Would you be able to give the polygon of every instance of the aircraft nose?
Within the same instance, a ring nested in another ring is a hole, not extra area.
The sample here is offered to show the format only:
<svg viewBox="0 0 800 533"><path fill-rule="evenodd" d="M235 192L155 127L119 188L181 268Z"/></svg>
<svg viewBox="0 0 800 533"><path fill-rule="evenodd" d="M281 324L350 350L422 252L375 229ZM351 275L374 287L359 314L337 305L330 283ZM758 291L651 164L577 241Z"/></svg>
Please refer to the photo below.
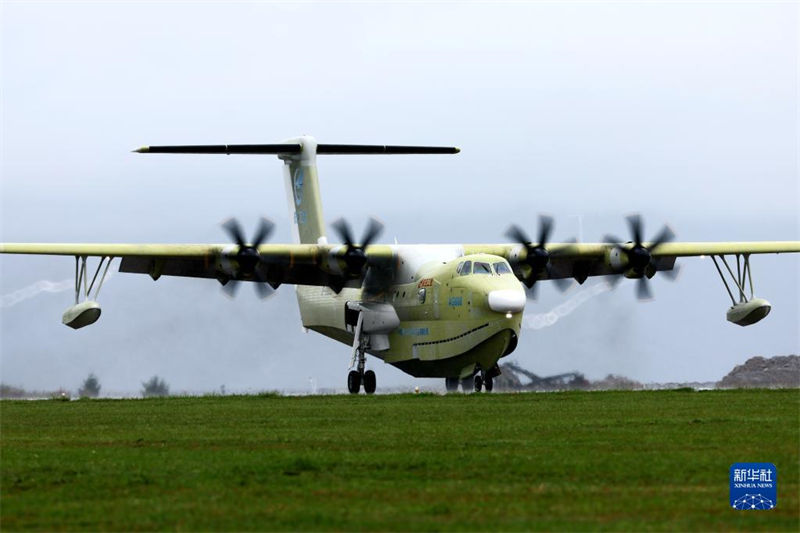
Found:
<svg viewBox="0 0 800 533"><path fill-rule="evenodd" d="M496 312L507 313L514 313L522 311L524 308L526 299L524 291L520 290L505 289L503 290L494 290L488 293L488 303L491 310Z"/></svg>

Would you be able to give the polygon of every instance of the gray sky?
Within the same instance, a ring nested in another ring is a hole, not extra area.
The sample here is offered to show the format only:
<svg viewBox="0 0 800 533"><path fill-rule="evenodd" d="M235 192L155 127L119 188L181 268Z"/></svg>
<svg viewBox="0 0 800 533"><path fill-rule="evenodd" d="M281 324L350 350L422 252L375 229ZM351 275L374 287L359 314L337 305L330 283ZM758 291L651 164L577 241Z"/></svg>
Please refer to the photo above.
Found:
<svg viewBox="0 0 800 533"><path fill-rule="evenodd" d="M224 242L218 222L234 214L250 229L262 213L278 222L274 243L290 239L280 162L272 157L133 155L130 150L144 144L263 143L307 133L326 143L455 144L463 149L458 156L320 157L319 164L326 219L348 216L359 233L369 214L385 221L384 242L500 242L511 221L534 231L539 212L556 216L556 240L576 236L581 216L584 241L599 241L606 232L625 236L624 215L641 211L650 237L667 221L681 240L798 240L798 4L789 3L674 4L596 3L393 3L59 3L5 1L2 5L2 179L0 193L0 241L88 242ZM245 286L235 301L224 298L215 282L117 274L102 292L103 316L95 326L75 332L59 323L70 292L45 293L0 311L0 378L28 388L76 387L89 371L97 372L106 391L136 392L140 382L158 373L177 391L307 389L310 376L322 387L343 388L349 348L301 330L291 287L262 303ZM655 302L637 303L631 282L595 297L550 328L525 332L513 359L541 374L578 370L594 378L617 372L643 381L714 380L750 356L798 353L799 260L792 256L768 256L753 259L757 293L773 302L773 313L762 323L743 329L724 321L729 301L710 261L686 260L678 283L654 279ZM72 258L0 257L0 293L6 296L41 280L60 281L71 277ZM373 360L380 386L427 384ZM525 314L545 313L569 298L546 286Z"/></svg>

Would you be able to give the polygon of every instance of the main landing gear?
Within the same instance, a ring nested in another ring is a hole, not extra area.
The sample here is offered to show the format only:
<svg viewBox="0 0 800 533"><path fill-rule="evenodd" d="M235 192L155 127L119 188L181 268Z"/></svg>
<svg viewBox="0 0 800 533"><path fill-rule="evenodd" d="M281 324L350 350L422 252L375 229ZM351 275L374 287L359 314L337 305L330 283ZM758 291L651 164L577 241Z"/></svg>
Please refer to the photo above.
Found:
<svg viewBox="0 0 800 533"><path fill-rule="evenodd" d="M445 382L446 392L451 393L458 392L459 383L460 384L464 393L471 391L480 392L484 389L488 392L493 391L493 377L490 376L483 373L477 373L474 377L461 380L458 378L445 378Z"/></svg>
<svg viewBox="0 0 800 533"><path fill-rule="evenodd" d="M357 363L356 369L349 372L347 380L348 390L351 394L358 394L362 384L365 394L373 394L376 389L376 376L373 370L365 370L366 360L367 338L361 335L361 329L363 318L363 314L359 314L356 330L353 351L353 356L351 360L350 367Z"/></svg>
<svg viewBox="0 0 800 533"><path fill-rule="evenodd" d="M464 394L470 391L479 392L485 389L487 393L493 391L493 378L499 374L499 368L495 367L489 371L477 370L473 377L468 377L460 380L458 377L450 378L445 378L445 386L448 393L457 392L460 383Z"/></svg>
<svg viewBox="0 0 800 533"><path fill-rule="evenodd" d="M353 370L348 373L347 383L350 394L357 394L363 384L364 392L368 394L373 394L376 389L376 376L373 370L368 370L361 373L357 370Z"/></svg>

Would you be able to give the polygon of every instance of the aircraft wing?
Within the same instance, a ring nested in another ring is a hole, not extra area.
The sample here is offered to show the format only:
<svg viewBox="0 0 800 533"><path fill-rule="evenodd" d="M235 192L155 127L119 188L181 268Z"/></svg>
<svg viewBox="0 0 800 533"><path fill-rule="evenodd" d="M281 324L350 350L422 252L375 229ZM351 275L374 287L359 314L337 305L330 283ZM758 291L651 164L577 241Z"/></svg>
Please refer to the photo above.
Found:
<svg viewBox="0 0 800 533"><path fill-rule="evenodd" d="M238 267L237 246L232 244L125 244L1 243L0 253L120 258L119 272L148 274L155 279L163 275L229 280L254 280L254 276L243 276ZM343 245L281 244L264 244L257 247L261 261L257 268L260 273L255 279L266 281L275 286L286 283L293 284L328 286L338 289L344 286L360 287L364 277L348 270L347 248ZM611 244L605 243L549 243L544 248L549 256L550 267L537 272L536 280L574 278L581 282L589 277L624 273L624 266L614 262L612 254L622 255L632 247L632 243ZM662 243L652 251L650 265L656 271L672 270L677 257L763 254L800 252L800 241L763 241L759 242L678 242ZM462 246L465 254L487 253L504 257L521 269L515 269L521 279L530 274L525 265L529 254L525 246L518 244L467 244ZM391 247L384 245L371 245L364 252L370 264L390 268L395 255Z"/></svg>
<svg viewBox="0 0 800 533"><path fill-rule="evenodd" d="M58 255L120 259L119 272L147 274L156 279L163 275L229 280L265 281L276 287L282 283L312 285L321 285L339 288L343 286L362 286L359 277L348 273L345 257L347 250L341 245L281 244L264 244L257 247L260 260L255 269L255 275L242 275L240 265L239 247L234 244L126 244L0 243L0 253L15 254ZM392 250L387 246L370 246L367 254L372 262L382 262L392 258Z"/></svg>
<svg viewBox="0 0 800 533"><path fill-rule="evenodd" d="M547 243L543 248L548 254L550 266L546 269L542 268L536 275L536 280L574 278L581 282L589 277L624 273L629 262L626 253L634 248L634 244L630 242L617 244L605 243ZM652 251L648 250L650 243L645 242L640 244L651 256L650 264L655 271L672 270L677 257L739 255L793 253L800 253L800 241L760 241L758 242L667 242L658 244ZM486 253L505 257L513 264L522 267L514 270L521 279L531 274L525 265L532 254L526 246L521 244L475 244L463 246L465 254Z"/></svg>

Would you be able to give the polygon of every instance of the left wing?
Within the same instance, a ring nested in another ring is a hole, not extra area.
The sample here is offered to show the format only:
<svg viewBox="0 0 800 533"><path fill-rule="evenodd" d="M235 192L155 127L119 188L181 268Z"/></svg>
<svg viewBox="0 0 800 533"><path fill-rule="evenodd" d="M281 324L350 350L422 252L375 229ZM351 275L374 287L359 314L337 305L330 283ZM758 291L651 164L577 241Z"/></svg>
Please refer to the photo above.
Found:
<svg viewBox="0 0 800 533"><path fill-rule="evenodd" d="M239 246L234 244L95 244L31 243L1 243L0 253L73 256L77 258L96 257L112 259L121 258L119 272L149 274L154 280L163 275L219 279L222 283L230 280L265 281L276 287L282 283L327 286L339 289L344 286L361 286L360 273L356 274L348 267L346 247L341 245L281 244L264 244L257 247L258 260L250 272L243 267L246 263ZM392 250L387 246L376 245L368 248L364 255L374 264L383 264L392 258Z"/></svg>

